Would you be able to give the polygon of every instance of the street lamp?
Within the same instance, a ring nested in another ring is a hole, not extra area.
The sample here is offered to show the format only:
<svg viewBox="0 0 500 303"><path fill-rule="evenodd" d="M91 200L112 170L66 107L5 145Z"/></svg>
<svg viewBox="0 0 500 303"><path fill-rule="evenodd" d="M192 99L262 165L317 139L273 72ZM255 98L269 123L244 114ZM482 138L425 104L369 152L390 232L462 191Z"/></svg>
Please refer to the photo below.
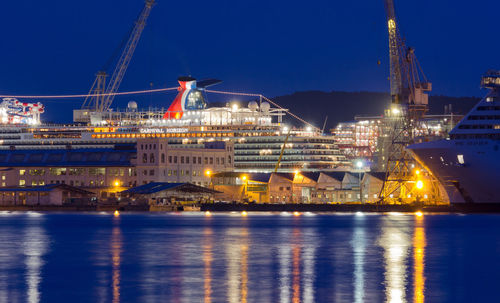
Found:
<svg viewBox="0 0 500 303"><path fill-rule="evenodd" d="M294 203L294 189L293 184L294 186L294 181L295 177L297 177L300 173L300 171L298 170L294 170L294 179L292 180L291 189L291 202Z"/></svg>
<svg viewBox="0 0 500 303"><path fill-rule="evenodd" d="M206 171L205 169L205 174L209 179L210 177L209 183L210 181L209 185L212 184L212 188L213 187L211 175L212 175L212 171L208 169Z"/></svg>
<svg viewBox="0 0 500 303"><path fill-rule="evenodd" d="M245 175L243 175L241 179L245 182L244 185L243 199L245 199L247 195L248 179L249 178Z"/></svg>
<svg viewBox="0 0 500 303"><path fill-rule="evenodd" d="M357 169L358 169L358 180L359 188L360 202L363 203L362 191L361 176L361 172L363 168L364 165L362 160L358 160L355 164Z"/></svg>

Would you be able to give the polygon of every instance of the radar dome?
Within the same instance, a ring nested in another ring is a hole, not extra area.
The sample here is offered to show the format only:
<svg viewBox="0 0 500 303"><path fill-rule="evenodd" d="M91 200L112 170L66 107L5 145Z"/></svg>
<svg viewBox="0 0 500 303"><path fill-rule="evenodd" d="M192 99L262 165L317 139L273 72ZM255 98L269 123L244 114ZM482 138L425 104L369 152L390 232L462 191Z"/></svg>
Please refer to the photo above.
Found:
<svg viewBox="0 0 500 303"><path fill-rule="evenodd" d="M134 101L129 101L127 105L127 109L130 111L136 111L138 107L137 103Z"/></svg>
<svg viewBox="0 0 500 303"><path fill-rule="evenodd" d="M252 101L248 103L248 108L253 111L254 111L258 110L258 106L259 107L256 101Z"/></svg>
<svg viewBox="0 0 500 303"><path fill-rule="evenodd" d="M270 104L267 102L262 102L261 105L261 110L264 112L268 112L270 109Z"/></svg>

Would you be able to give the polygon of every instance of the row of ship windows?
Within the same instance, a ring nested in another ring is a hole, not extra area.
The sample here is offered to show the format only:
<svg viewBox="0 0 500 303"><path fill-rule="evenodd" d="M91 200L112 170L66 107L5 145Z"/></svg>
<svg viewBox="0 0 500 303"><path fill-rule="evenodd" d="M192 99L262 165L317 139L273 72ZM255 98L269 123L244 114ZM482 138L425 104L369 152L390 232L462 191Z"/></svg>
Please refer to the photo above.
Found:
<svg viewBox="0 0 500 303"><path fill-rule="evenodd" d="M493 110L495 111L500 110L500 106L479 106L477 109L478 111Z"/></svg>
<svg viewBox="0 0 500 303"><path fill-rule="evenodd" d="M450 135L450 138L453 139L492 139L499 140L500 138L500 134L453 134L455 135Z"/></svg>
<svg viewBox="0 0 500 303"><path fill-rule="evenodd" d="M483 115L477 116L479 115L472 115L474 116L470 116L466 119L471 120L500 120L500 115L491 115L485 116L487 115Z"/></svg>
<svg viewBox="0 0 500 303"><path fill-rule="evenodd" d="M462 129L500 129L500 125L490 125L480 124L477 124L473 125L461 125L457 128Z"/></svg>

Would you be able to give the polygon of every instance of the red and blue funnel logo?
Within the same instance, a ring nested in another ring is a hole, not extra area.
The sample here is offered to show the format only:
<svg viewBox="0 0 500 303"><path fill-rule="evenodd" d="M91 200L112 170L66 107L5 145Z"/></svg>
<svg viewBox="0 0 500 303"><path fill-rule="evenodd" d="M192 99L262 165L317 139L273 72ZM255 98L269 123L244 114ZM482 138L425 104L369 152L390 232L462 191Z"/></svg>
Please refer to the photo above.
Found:
<svg viewBox="0 0 500 303"><path fill-rule="evenodd" d="M197 82L195 78L189 77L181 77L177 79L180 85L178 89L179 92L165 114L164 115L163 119L180 119L183 117L184 111L189 110L198 110L206 108L206 104L205 99L203 95L203 91L206 87L220 83L222 81L213 79Z"/></svg>

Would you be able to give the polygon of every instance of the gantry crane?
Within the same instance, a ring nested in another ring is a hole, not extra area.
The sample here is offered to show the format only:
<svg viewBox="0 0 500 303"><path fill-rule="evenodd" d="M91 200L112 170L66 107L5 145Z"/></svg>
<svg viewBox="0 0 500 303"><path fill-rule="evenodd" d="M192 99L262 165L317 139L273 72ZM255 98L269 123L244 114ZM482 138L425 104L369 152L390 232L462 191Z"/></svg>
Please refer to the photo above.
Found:
<svg viewBox="0 0 500 303"><path fill-rule="evenodd" d="M428 93L431 89L431 84L427 80L416 58L413 48L407 46L401 37L396 19L393 0L384 0L387 17L387 24L389 39L390 73L390 81L392 105L391 110L387 112L389 116L389 124L386 129L391 132L384 145L386 152L382 154L385 161L386 176L379 196L381 201L387 203L401 203L418 199L417 177L414 172L422 170L415 168L417 164L409 152L404 148L413 143L416 136L421 134L416 133L424 115L428 110ZM427 179L432 181L428 182L427 199L435 201L439 200L439 190L435 179L428 175Z"/></svg>
<svg viewBox="0 0 500 303"><path fill-rule="evenodd" d="M146 22L155 3L155 0L146 0L145 5L135 23L128 40L119 59L108 83L106 84L107 73L104 71L99 71L86 99L82 105L82 109L99 112L107 111L110 107L114 99L116 93L123 79L146 24Z"/></svg>

